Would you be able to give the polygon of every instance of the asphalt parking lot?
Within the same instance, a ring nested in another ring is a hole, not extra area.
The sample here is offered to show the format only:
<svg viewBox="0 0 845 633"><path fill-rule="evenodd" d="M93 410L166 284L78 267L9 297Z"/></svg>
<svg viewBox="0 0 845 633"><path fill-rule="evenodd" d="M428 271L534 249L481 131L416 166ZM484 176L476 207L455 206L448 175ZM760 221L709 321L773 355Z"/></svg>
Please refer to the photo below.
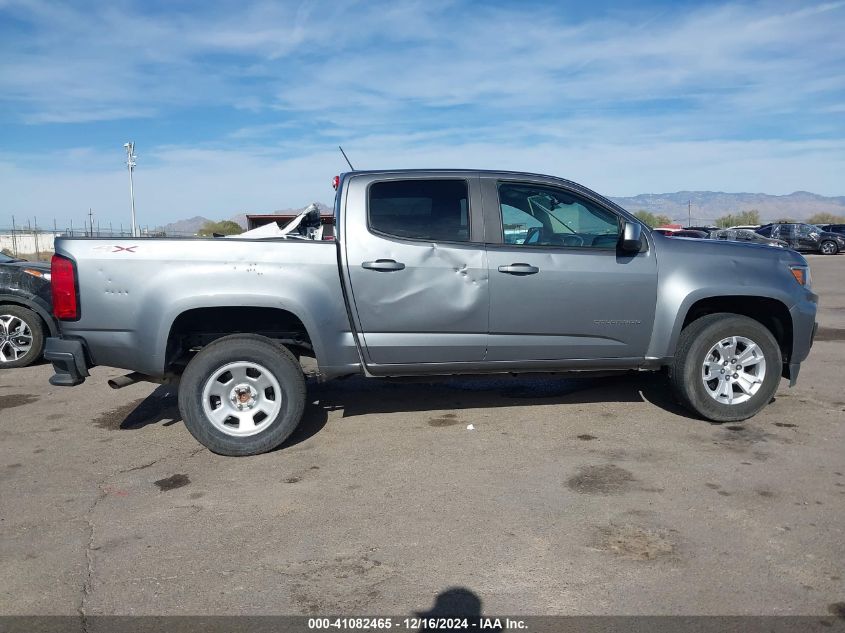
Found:
<svg viewBox="0 0 845 633"><path fill-rule="evenodd" d="M386 383L353 379L309 387L309 405L302 426L281 450L253 458L223 458L210 453L193 440L179 419L174 390L144 383L113 392L105 381L124 372L99 367L84 385L68 390L49 386L49 365L0 372L0 614L411 614L429 611L447 596L477 596L485 614L845 614L845 257L810 257L814 285L821 298L819 337L794 389L784 381L773 405L744 424L714 425L689 417L671 401L662 378L651 376L571 381L552 378L456 379L441 383Z"/></svg>

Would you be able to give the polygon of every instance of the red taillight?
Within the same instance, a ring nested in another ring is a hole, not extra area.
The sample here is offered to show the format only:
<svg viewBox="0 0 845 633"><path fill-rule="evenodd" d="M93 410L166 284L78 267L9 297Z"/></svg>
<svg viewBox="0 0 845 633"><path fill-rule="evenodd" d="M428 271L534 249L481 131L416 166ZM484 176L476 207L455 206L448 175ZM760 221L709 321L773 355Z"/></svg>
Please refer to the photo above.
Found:
<svg viewBox="0 0 845 633"><path fill-rule="evenodd" d="M337 190L339 185L340 179L338 175L337 175L333 177L332 182L333 189L336 191Z"/></svg>
<svg viewBox="0 0 845 633"><path fill-rule="evenodd" d="M58 320L77 320L79 316L76 273L73 261L60 255L54 255L51 260L51 280L53 307L53 313Z"/></svg>

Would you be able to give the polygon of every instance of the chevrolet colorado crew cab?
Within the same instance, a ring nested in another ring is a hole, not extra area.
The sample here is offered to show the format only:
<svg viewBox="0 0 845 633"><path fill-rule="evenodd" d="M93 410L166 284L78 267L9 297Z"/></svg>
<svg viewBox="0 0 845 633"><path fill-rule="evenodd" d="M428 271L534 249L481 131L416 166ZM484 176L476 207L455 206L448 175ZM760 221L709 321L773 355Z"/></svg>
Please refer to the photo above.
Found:
<svg viewBox="0 0 845 633"><path fill-rule="evenodd" d="M48 338L45 355L54 365L53 385L79 385L95 364L131 370L111 383L115 388L139 380L179 380L179 408L189 432L212 451L227 455L252 455L276 448L297 428L306 400L306 383L299 356L315 357L320 381L357 374L372 378L492 373L664 370L679 401L700 417L715 421L737 421L757 414L772 398L784 376L793 384L813 342L817 304L806 259L792 250L751 243L668 238L651 231L626 210L584 187L560 178L525 173L452 170L354 171L335 178L336 239L160 239L62 238L57 240L52 272L54 313L61 325L61 337Z"/></svg>

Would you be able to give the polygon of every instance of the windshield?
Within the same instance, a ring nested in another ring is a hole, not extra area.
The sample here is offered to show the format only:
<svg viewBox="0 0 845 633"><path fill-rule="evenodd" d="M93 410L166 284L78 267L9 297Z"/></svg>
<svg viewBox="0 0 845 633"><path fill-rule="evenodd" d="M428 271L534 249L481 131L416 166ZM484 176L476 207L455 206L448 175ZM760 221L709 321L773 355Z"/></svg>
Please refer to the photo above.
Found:
<svg viewBox="0 0 845 633"><path fill-rule="evenodd" d="M6 255L5 253L0 253L0 263L6 263L11 262L18 261L17 259Z"/></svg>

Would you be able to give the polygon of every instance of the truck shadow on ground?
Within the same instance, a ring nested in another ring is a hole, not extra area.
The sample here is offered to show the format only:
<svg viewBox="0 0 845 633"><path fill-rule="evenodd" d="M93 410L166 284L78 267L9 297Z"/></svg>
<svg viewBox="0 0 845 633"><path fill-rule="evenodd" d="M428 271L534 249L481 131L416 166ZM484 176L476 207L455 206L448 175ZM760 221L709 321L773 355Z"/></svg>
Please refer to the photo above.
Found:
<svg viewBox="0 0 845 633"><path fill-rule="evenodd" d="M436 381L376 380L355 377L323 384L309 384L309 400L328 411L343 411L343 417L380 413L394 413L559 404L620 403L635 403L648 402L668 412L686 417L693 415L674 401L665 377L661 374L627 374L618 376L602 377L567 378L551 376L513 376L451 377Z"/></svg>
<svg viewBox="0 0 845 633"><path fill-rule="evenodd" d="M635 374L600 378L563 378L551 376L511 377L492 376L476 377L452 377L434 382L394 380L375 380L356 377L321 384L314 381L309 382L307 403L301 423L280 449L296 445L319 433L326 426L330 412L341 412L343 417L376 414L472 409L558 404L571 405L598 403L649 403L667 412L689 418L693 415L674 401L664 376L657 374ZM99 416L94 422L97 427L115 430L136 430L159 423L167 427L181 421L176 387L164 385L157 388L149 396Z"/></svg>

